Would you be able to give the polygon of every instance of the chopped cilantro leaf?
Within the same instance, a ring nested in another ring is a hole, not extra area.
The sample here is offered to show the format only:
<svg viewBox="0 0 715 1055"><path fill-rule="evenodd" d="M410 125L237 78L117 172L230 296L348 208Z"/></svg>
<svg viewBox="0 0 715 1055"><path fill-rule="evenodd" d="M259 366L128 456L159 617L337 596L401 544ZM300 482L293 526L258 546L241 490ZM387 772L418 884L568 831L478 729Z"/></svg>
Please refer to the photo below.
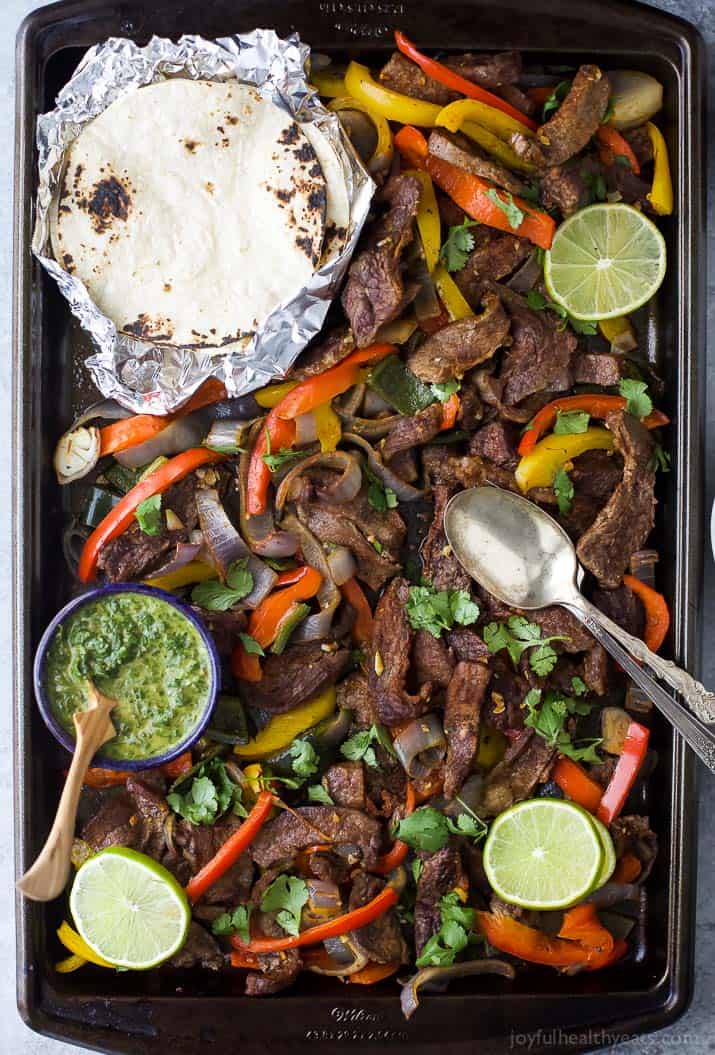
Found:
<svg viewBox="0 0 715 1055"><path fill-rule="evenodd" d="M510 227L514 230L518 229L525 217L524 213L515 202L512 194L507 191L498 192L496 188L491 188L485 192L485 196L491 200L505 215Z"/></svg>
<svg viewBox="0 0 715 1055"><path fill-rule="evenodd" d="M261 912L275 912L277 922L289 934L298 935L302 909L309 898L308 884L302 879L292 876L281 875L276 878L266 890L261 901Z"/></svg>
<svg viewBox="0 0 715 1055"><path fill-rule="evenodd" d="M445 382L439 383L433 383L429 386L436 398L441 402L447 402L452 395L460 390L461 384L459 380L452 379Z"/></svg>
<svg viewBox="0 0 715 1055"><path fill-rule="evenodd" d="M542 119L545 122L550 114L557 110L568 93L571 87L571 80L561 80L554 88L544 103L542 113Z"/></svg>
<svg viewBox="0 0 715 1055"><path fill-rule="evenodd" d="M352 761L363 761L372 768L379 768L376 755L372 743L377 743L383 745L384 733L381 728L374 724L367 730L359 731L342 744L340 750L343 756Z"/></svg>
<svg viewBox="0 0 715 1055"><path fill-rule="evenodd" d="M239 638L247 654L263 656L265 655L264 650L257 640L247 633L241 632L239 634Z"/></svg>
<svg viewBox="0 0 715 1055"><path fill-rule="evenodd" d="M393 489L385 485L379 477L365 464L362 469L368 482L368 502L374 509L380 512L397 507L398 503L397 495Z"/></svg>
<svg viewBox="0 0 715 1055"><path fill-rule="evenodd" d="M573 694L578 697L587 694L588 690L584 681L578 676L572 676L571 683Z"/></svg>
<svg viewBox="0 0 715 1055"><path fill-rule="evenodd" d="M225 585L217 580L209 580L194 586L191 597L192 602L210 611L227 611L252 591L254 585L253 574L247 569L248 558L244 558L231 564L227 572Z"/></svg>
<svg viewBox="0 0 715 1055"><path fill-rule="evenodd" d="M270 432L265 430L266 452L263 456L263 462L269 469L271 473L275 473L285 465L291 461L302 458L305 452L288 447L282 447L278 452L272 453L271 446Z"/></svg>
<svg viewBox="0 0 715 1055"><path fill-rule="evenodd" d="M544 695L540 690L532 689L525 696L523 705L528 712L523 722L562 754L576 761L599 762L600 758L596 751L601 739L588 740L579 745L575 745L565 728L565 724L569 716L590 714L591 707L588 703L553 691L547 691Z"/></svg>
<svg viewBox="0 0 715 1055"><path fill-rule="evenodd" d="M160 493L147 498L138 505L134 514L140 528L143 533L153 537L159 535L161 530L161 511L162 497Z"/></svg>
<svg viewBox="0 0 715 1055"><path fill-rule="evenodd" d="M220 759L214 759L199 767L189 784L180 785L180 789L172 792L167 797L167 802L172 810L192 823L199 825L210 825L231 808L233 812L246 817L246 811L241 802L242 789L231 780L224 764Z"/></svg>
<svg viewBox="0 0 715 1055"><path fill-rule="evenodd" d="M671 456L669 452L665 451L661 444L656 444L649 465L654 471L671 472Z"/></svg>
<svg viewBox="0 0 715 1055"><path fill-rule="evenodd" d="M426 806L415 810L412 814L400 821L397 837L414 849L435 853L446 845L449 839L450 831L447 819L441 812L433 807Z"/></svg>
<svg viewBox="0 0 715 1055"><path fill-rule="evenodd" d="M466 263L468 257L474 247L474 237L469 228L478 225L478 221L466 218L463 223L449 228L447 237L440 251L440 259L448 272L453 272L462 268Z"/></svg>
<svg viewBox="0 0 715 1055"><path fill-rule="evenodd" d="M651 398L648 392L648 388L646 382L629 379L622 379L619 384L619 393L627 400L626 409L627 413L639 418L645 417L652 412L653 406Z"/></svg>
<svg viewBox="0 0 715 1055"><path fill-rule="evenodd" d="M440 637L442 630L449 630L456 624L469 625L475 622L479 615L479 608L471 599L467 590L452 590L438 591L431 584L427 583L420 586L410 586L407 605L407 613L411 626L415 629L425 629L436 638Z"/></svg>
<svg viewBox="0 0 715 1055"><path fill-rule="evenodd" d="M225 912L212 921L211 928L214 935L222 936L237 933L242 941L247 944L251 941L249 924L252 907L248 906L239 906L231 912Z"/></svg>
<svg viewBox="0 0 715 1055"><path fill-rule="evenodd" d="M552 431L556 434L577 434L586 432L588 428L590 420L590 415L586 412L573 411L571 412L562 412L557 410L557 418Z"/></svg>
<svg viewBox="0 0 715 1055"><path fill-rule="evenodd" d="M524 616L512 616L504 623L491 622L484 629L483 638L490 651L495 653L503 649L507 651L515 666L519 663L523 652L527 649L533 650L529 655L529 663L533 670L540 675L548 674L556 664L557 655L549 643L554 640L564 640L563 635L553 635L543 639L541 628L538 624L530 623Z"/></svg>
<svg viewBox="0 0 715 1055"><path fill-rule="evenodd" d="M467 906L463 905L457 892L451 892L441 898L439 906L440 910L440 929L428 939L416 961L417 967L440 966L449 966L454 963L456 956L468 946L475 918L475 910Z"/></svg>
<svg viewBox="0 0 715 1055"><path fill-rule="evenodd" d="M562 515L566 515L570 512L574 495L574 487L572 482L566 469L562 467L556 473L554 478L553 487L554 494L556 498L559 511Z"/></svg>
<svg viewBox="0 0 715 1055"><path fill-rule="evenodd" d="M315 802L327 805L334 805L334 802L328 791L320 784L309 785L307 792L307 797L310 802Z"/></svg>
<svg viewBox="0 0 715 1055"><path fill-rule="evenodd" d="M315 749L309 741L302 739L295 739L292 744L289 753L291 759L292 770L298 777L307 778L313 775L318 769L319 757Z"/></svg>

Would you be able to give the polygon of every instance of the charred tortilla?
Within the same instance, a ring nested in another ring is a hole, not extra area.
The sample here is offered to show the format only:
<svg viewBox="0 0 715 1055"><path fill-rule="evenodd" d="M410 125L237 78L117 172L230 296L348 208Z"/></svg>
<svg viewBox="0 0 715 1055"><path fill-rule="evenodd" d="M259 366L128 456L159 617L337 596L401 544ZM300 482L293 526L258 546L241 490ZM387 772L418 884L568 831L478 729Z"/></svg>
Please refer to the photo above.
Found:
<svg viewBox="0 0 715 1055"><path fill-rule="evenodd" d="M119 99L85 128L70 149L59 206L52 223L52 246L59 263L84 282L95 303L123 332L155 343L217 347L251 334L268 314L306 285L322 256L326 222L326 180L314 147L291 116L244 84L174 79L146 86Z"/></svg>

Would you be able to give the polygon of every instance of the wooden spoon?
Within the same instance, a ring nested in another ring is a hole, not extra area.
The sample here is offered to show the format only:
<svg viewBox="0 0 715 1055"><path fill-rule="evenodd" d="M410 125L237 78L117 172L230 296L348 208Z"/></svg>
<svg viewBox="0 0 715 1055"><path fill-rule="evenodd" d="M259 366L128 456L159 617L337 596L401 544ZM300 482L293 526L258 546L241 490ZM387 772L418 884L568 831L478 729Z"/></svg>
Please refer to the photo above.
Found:
<svg viewBox="0 0 715 1055"><path fill-rule="evenodd" d="M62 892L67 882L71 864L71 855L79 797L87 769L99 747L117 734L110 718L110 712L118 702L102 694L90 680L88 684L88 709L73 714L76 737L75 749L52 827L42 850L33 865L17 883L17 888L28 898L38 901L51 901Z"/></svg>

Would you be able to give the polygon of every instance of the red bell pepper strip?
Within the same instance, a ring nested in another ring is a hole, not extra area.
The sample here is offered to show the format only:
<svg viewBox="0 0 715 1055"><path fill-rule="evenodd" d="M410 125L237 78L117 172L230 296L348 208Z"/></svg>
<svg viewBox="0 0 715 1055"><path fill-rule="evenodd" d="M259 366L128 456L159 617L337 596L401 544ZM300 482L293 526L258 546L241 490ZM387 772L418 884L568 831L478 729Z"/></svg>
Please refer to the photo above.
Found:
<svg viewBox="0 0 715 1055"><path fill-rule="evenodd" d="M91 767L86 770L83 780L83 785L95 789L101 789L124 784L131 774L127 771L112 770L99 767Z"/></svg>
<svg viewBox="0 0 715 1055"><path fill-rule="evenodd" d="M295 419L302 414L324 404L356 383L359 376L359 367L365 363L383 358L395 351L395 344L374 344L354 352L339 364L321 374L301 382L293 389L270 411L254 445L249 464L247 484L247 513L252 516L264 513L266 508L271 474L263 459L267 452L266 433L270 436L271 452L277 452L281 447L292 446L295 440Z"/></svg>
<svg viewBox="0 0 715 1055"><path fill-rule="evenodd" d="M185 404L176 411L167 415L159 415L141 414L117 421L100 429L100 452L102 456L120 452L141 444L161 432L173 421L189 414L198 409L226 398L226 387L215 378L209 378Z"/></svg>
<svg viewBox="0 0 715 1055"><path fill-rule="evenodd" d="M628 574L623 576L623 582L642 602L645 612L645 623L644 642L651 651L657 652L663 643L670 625L670 615L667 603L664 596L636 577Z"/></svg>
<svg viewBox="0 0 715 1055"><path fill-rule="evenodd" d="M260 961L256 955L246 952L239 952L235 950L230 953L230 962L232 967L239 969L244 969L255 970L260 969Z"/></svg>
<svg viewBox="0 0 715 1055"><path fill-rule="evenodd" d="M442 404L442 421L440 427L440 431L444 431L453 428L456 423L461 404L457 392L451 394L449 399Z"/></svg>
<svg viewBox="0 0 715 1055"><path fill-rule="evenodd" d="M363 927L381 916L399 900L398 894L394 887L387 885L378 895L366 904L325 923L314 926L298 934L277 938L254 938L247 944L243 943L238 935L232 935L231 942L234 948L241 952L245 950L255 953L269 953L318 943Z"/></svg>
<svg viewBox="0 0 715 1055"><path fill-rule="evenodd" d="M603 789L600 784L593 780L582 767L570 759L562 756L557 761L552 774L553 778L567 798L594 814L597 810L603 795Z"/></svg>
<svg viewBox="0 0 715 1055"><path fill-rule="evenodd" d="M531 420L519 443L518 452L522 457L529 454L543 435L552 428L557 419L558 412L587 411L592 417L603 418L613 411L625 409L628 401L622 396L616 395L586 394L562 397L545 405ZM647 429L652 429L669 424L669 418L659 410L654 410L641 421Z"/></svg>
<svg viewBox="0 0 715 1055"><path fill-rule="evenodd" d="M507 197L507 193L474 174L430 154L425 138L419 130L411 126L403 126L395 137L394 142L400 152L410 165L427 171L435 183L471 218L500 230L525 237L541 248L550 249L556 226L555 220L548 214L534 208L530 203L516 196ZM524 219L515 229L511 226L504 210L491 199L495 195L506 204L511 200L524 213Z"/></svg>
<svg viewBox="0 0 715 1055"><path fill-rule="evenodd" d="M255 639L264 650L276 639L282 621L294 603L306 600L316 595L322 583L322 574L306 564L298 568L282 573L276 581L276 585L283 588L273 592L260 603L250 616L247 629L248 634ZM256 682L261 680L262 674L259 656L247 653L240 639L234 649L231 659L231 666L234 676L243 681Z"/></svg>
<svg viewBox="0 0 715 1055"><path fill-rule="evenodd" d="M503 112L533 131L537 128L536 122L498 96L477 85L439 62L428 57L422 53L399 31L395 31L395 41L400 52L410 59L428 76L449 88L471 98L475 99Z"/></svg>
<svg viewBox="0 0 715 1055"><path fill-rule="evenodd" d="M201 447L187 450L167 461L129 491L104 518L86 541L79 561L78 574L82 582L91 581L95 576L99 552L105 544L123 533L133 521L136 510L145 499L163 492L201 466L221 462L227 455Z"/></svg>
<svg viewBox="0 0 715 1055"><path fill-rule="evenodd" d="M376 867L372 870L380 874L387 875L402 864L410 848L403 840L396 839L390 851L379 858ZM409 816L414 810L416 803L415 791L412 785L408 780L406 790L406 796L404 816Z"/></svg>
<svg viewBox="0 0 715 1055"><path fill-rule="evenodd" d="M618 817L639 773L648 749L649 730L638 722L630 721L623 747L616 768L597 809L597 817L608 826Z"/></svg>
<svg viewBox="0 0 715 1055"><path fill-rule="evenodd" d="M630 853L626 853L618 860L611 878L612 883L626 884L633 883L641 873L642 869L641 863L635 855Z"/></svg>
<svg viewBox="0 0 715 1055"><path fill-rule="evenodd" d="M394 961L385 964L375 963L370 963L361 970L346 977L345 981L351 984L368 985L372 985L391 976L397 972L401 965L399 961Z"/></svg>
<svg viewBox="0 0 715 1055"><path fill-rule="evenodd" d="M476 912L480 928L489 943L501 951L518 957L528 962L547 965L562 969L574 966L579 966L594 970L607 966L626 952L626 943L616 943L608 930L599 923L594 905L586 904L567 911L558 937L553 938L504 914Z"/></svg>
<svg viewBox="0 0 715 1055"><path fill-rule="evenodd" d="M355 643L362 645L369 644L372 639L374 624L373 614L366 596L362 588L355 578L351 578L341 585L340 590L344 599L354 610L356 617L352 629L352 637Z"/></svg>
<svg viewBox="0 0 715 1055"><path fill-rule="evenodd" d="M176 758L160 767L164 775L170 779L175 780L191 769L193 764L191 751L189 750L180 755Z"/></svg>
<svg viewBox="0 0 715 1055"><path fill-rule="evenodd" d="M601 161L607 165L613 164L616 156L621 156L626 158L634 175L640 173L640 165L632 148L626 139L609 123L600 125L596 133L596 137L599 143L599 156Z"/></svg>
<svg viewBox="0 0 715 1055"><path fill-rule="evenodd" d="M543 106L553 92L557 82L550 84L530 87L526 89L526 96L539 106Z"/></svg>
<svg viewBox="0 0 715 1055"><path fill-rule="evenodd" d="M270 791L261 791L253 808L241 825L219 849L215 855L187 884L186 893L191 902L196 902L238 859L251 843L267 819L274 802L273 795Z"/></svg>

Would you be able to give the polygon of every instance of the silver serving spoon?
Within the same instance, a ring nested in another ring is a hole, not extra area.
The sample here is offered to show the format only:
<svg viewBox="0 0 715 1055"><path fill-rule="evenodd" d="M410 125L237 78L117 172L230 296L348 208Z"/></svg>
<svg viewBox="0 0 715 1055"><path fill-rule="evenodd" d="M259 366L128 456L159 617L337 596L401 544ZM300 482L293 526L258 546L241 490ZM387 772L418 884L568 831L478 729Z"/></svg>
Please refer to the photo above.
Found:
<svg viewBox="0 0 715 1055"><path fill-rule="evenodd" d="M446 506L443 528L454 554L468 573L495 597L512 607L528 610L559 604L577 617L654 703L711 771L715 772L715 695L672 662L661 658L649 650L643 642L624 631L582 596L578 587L579 568L573 543L557 522L539 507L526 499L497 487L489 485L465 490L455 495ZM664 682L673 692L666 691L658 681Z"/></svg>

